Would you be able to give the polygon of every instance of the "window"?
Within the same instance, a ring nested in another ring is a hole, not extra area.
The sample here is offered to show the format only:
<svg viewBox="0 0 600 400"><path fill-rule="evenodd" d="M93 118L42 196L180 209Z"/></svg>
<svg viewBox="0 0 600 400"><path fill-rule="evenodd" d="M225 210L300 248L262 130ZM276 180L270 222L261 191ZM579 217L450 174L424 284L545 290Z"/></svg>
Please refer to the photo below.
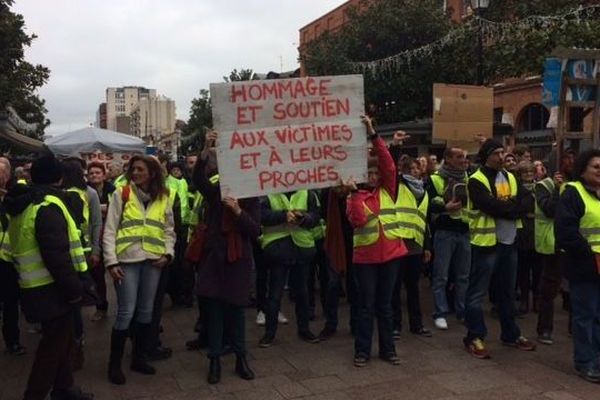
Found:
<svg viewBox="0 0 600 400"><path fill-rule="evenodd" d="M521 117L518 126L518 132L529 131L534 131L545 130L549 119L549 112L543 105L538 103L534 103L529 105L525 107L521 113Z"/></svg>

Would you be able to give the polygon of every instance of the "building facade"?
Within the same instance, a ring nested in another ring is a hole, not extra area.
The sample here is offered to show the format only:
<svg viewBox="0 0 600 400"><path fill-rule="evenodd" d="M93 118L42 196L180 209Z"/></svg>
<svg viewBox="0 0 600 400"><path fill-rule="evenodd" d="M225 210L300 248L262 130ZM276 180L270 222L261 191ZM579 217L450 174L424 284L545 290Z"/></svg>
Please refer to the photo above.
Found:
<svg viewBox="0 0 600 400"><path fill-rule="evenodd" d="M116 131L127 134L132 134L129 130L129 125L121 118L119 125L117 122L118 117L125 117L129 117L131 113L142 99L147 99L156 97L156 90L142 87L132 86L127 86L116 88L106 88L106 129Z"/></svg>
<svg viewBox="0 0 600 400"><path fill-rule="evenodd" d="M107 129L107 104L105 103L101 103L98 108L96 115L96 118L95 127L103 129Z"/></svg>
<svg viewBox="0 0 600 400"><path fill-rule="evenodd" d="M175 130L176 116L175 101L163 96L149 98L142 98L132 110L129 115L130 119L130 123L129 130L131 134L144 140L150 145L157 145L161 140L162 136L173 134Z"/></svg>

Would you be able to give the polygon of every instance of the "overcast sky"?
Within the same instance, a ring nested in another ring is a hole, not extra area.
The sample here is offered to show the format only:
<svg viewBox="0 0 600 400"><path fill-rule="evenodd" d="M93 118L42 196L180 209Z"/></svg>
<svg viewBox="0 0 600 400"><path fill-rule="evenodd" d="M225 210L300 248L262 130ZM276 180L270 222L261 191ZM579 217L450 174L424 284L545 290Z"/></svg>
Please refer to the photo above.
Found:
<svg viewBox="0 0 600 400"><path fill-rule="evenodd" d="M52 124L46 132L54 135L84 127L94 121L98 105L105 100L105 88L132 85L153 88L176 101L177 118L188 120L190 102L202 88L208 89L210 82L218 82L234 68L252 68L255 72L282 71L297 69L297 50L300 28L341 4L346 0L70 0L19 0L13 7L13 11L23 14L28 32L39 36L27 52L27 61L46 65L51 71L49 82L39 90L46 102Z"/></svg>

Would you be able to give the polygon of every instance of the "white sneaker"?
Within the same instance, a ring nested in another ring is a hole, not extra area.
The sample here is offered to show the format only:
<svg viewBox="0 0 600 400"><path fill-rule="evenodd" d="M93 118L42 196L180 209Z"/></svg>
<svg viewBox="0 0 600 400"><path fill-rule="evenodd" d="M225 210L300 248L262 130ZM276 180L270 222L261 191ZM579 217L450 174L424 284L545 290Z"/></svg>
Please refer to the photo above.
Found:
<svg viewBox="0 0 600 400"><path fill-rule="evenodd" d="M260 311L259 311L256 318L256 324L260 326L264 326L266 322L266 318L264 312Z"/></svg>
<svg viewBox="0 0 600 400"><path fill-rule="evenodd" d="M448 330L448 325L446 319L441 317L435 319L434 322L435 327L440 330Z"/></svg>
<svg viewBox="0 0 600 400"><path fill-rule="evenodd" d="M284 324L288 324L289 321L288 320L286 316L281 312L279 312L278 317L278 323Z"/></svg>

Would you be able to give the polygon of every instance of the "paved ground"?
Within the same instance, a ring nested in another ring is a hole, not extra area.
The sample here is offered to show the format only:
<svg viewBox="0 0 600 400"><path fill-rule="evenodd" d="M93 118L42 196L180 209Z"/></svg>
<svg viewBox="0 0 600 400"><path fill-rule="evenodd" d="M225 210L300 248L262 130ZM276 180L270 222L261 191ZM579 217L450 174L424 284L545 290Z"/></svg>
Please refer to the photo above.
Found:
<svg viewBox="0 0 600 400"><path fill-rule="evenodd" d="M463 328L452 321L449 332L436 331L433 338L419 338L406 332L396 346L402 361L400 366L391 366L375 358L363 370L352 366L353 342L347 328L348 305L344 302L340 310L343 323L337 338L315 345L305 344L296 338L293 325L283 326L279 333L277 344L269 349L258 349L257 343L263 330L254 325L255 312L251 309L247 312L249 359L258 379L248 382L237 378L233 372L234 356L227 356L224 361L222 383L210 387L206 382L207 360L203 353L186 351L184 342L191 337L195 316L194 310L172 309L166 304L164 342L175 350L171 360L156 363L158 374L150 378L126 370L128 385L116 387L108 383L106 375L111 319L98 323L88 322L92 309L86 309L87 348L85 369L76 374L76 379L85 389L93 391L98 399L181 400L218 400L322 399L341 400L410 399L479 400L509 399L514 400L531 399L567 400L600 398L600 386L587 383L574 375L571 363L571 344L566 331L566 314L561 310L557 316L555 346L540 346L536 352L526 353L501 346L498 341L498 321L488 319L491 332L488 343L492 352L492 360L475 360L460 347ZM32 359L31 355L15 358L0 354L0 400L20 399ZM537 316L530 314L519 321L525 334L533 335ZM28 333L25 325L24 343L32 353L36 346L37 334ZM427 316L431 310L430 291L423 286L424 311ZM323 319L319 317L311 326L316 334L322 326ZM285 304L288 316L292 316L292 306Z"/></svg>

